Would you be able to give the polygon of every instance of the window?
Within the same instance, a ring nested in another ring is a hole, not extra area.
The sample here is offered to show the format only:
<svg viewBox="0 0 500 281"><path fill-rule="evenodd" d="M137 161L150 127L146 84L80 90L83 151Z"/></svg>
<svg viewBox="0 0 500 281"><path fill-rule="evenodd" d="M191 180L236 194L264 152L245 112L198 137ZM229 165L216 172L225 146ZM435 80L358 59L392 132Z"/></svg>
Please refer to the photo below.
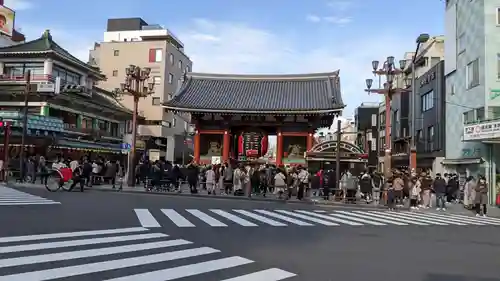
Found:
<svg viewBox="0 0 500 281"><path fill-rule="evenodd" d="M153 82L156 86L157 85L161 84L161 77L159 76L154 76L153 78Z"/></svg>
<svg viewBox="0 0 500 281"><path fill-rule="evenodd" d="M186 66L185 71L187 73L191 71L189 66Z"/></svg>
<svg viewBox="0 0 500 281"><path fill-rule="evenodd" d="M434 106L434 94L432 90L431 91L421 96L421 112L424 112L429 110L433 108Z"/></svg>
<svg viewBox="0 0 500 281"><path fill-rule="evenodd" d="M169 84L173 84L174 79L174 75L170 73L169 72L168 81Z"/></svg>
<svg viewBox="0 0 500 281"><path fill-rule="evenodd" d="M152 105L160 105L161 103L161 101L159 97L153 97L152 100Z"/></svg>
<svg viewBox="0 0 500 281"><path fill-rule="evenodd" d="M485 108L484 107L476 109L476 121L480 121L485 120Z"/></svg>
<svg viewBox="0 0 500 281"><path fill-rule="evenodd" d="M183 66L183 64L181 60L179 60L178 63L178 68L182 70Z"/></svg>
<svg viewBox="0 0 500 281"><path fill-rule="evenodd" d="M31 74L34 75L43 75L44 73L44 67L43 63L4 63L4 71L5 75L12 76L24 76L24 75L27 70L31 70Z"/></svg>
<svg viewBox="0 0 500 281"><path fill-rule="evenodd" d="M115 77L118 76L118 70L113 70L112 75L113 76Z"/></svg>
<svg viewBox="0 0 500 281"><path fill-rule="evenodd" d="M149 52L149 62L161 62L162 60L163 54L162 49L150 49Z"/></svg>
<svg viewBox="0 0 500 281"><path fill-rule="evenodd" d="M441 58L439 57L431 57L431 67L432 67L438 64L441 60Z"/></svg>
<svg viewBox="0 0 500 281"><path fill-rule="evenodd" d="M174 65L174 56L171 52L169 55L169 62L172 64L170 65Z"/></svg>
<svg viewBox="0 0 500 281"><path fill-rule="evenodd" d="M73 84L80 85L80 83L81 75L78 74L58 66L54 66L52 75L55 77L61 77L61 80L62 84Z"/></svg>
<svg viewBox="0 0 500 281"><path fill-rule="evenodd" d="M433 126L429 126L427 129L428 149L430 152L434 151L434 128Z"/></svg>
<svg viewBox="0 0 500 281"><path fill-rule="evenodd" d="M175 116L174 116L172 120L172 127L176 127L176 120L177 120Z"/></svg>
<svg viewBox="0 0 500 281"><path fill-rule="evenodd" d="M474 87L479 85L479 59L476 59L468 64L467 67L466 72L467 88L470 89Z"/></svg>
<svg viewBox="0 0 500 281"><path fill-rule="evenodd" d="M416 134L416 138L415 140L417 144L421 142L422 134L422 130L417 130Z"/></svg>
<svg viewBox="0 0 500 281"><path fill-rule="evenodd" d="M114 56L119 56L119 50L114 50Z"/></svg>
<svg viewBox="0 0 500 281"><path fill-rule="evenodd" d="M463 113L463 120L464 124L468 124L469 123L474 122L474 110L470 110L468 111Z"/></svg>
<svg viewBox="0 0 500 281"><path fill-rule="evenodd" d="M500 80L500 53L497 53L497 79Z"/></svg>
<svg viewBox="0 0 500 281"><path fill-rule="evenodd" d="M465 51L465 34L463 33L459 35L457 39L457 55L461 54L462 53Z"/></svg>
<svg viewBox="0 0 500 281"><path fill-rule="evenodd" d="M496 25L500 25L500 7L498 8L496 8Z"/></svg>

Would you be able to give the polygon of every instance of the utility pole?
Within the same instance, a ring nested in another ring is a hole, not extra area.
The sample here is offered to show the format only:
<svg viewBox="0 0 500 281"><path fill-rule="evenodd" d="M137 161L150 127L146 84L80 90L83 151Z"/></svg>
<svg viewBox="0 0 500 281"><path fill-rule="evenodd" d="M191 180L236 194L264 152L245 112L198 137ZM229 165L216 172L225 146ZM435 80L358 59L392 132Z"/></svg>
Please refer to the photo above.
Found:
<svg viewBox="0 0 500 281"><path fill-rule="evenodd" d="M21 146L20 157L20 181L22 182L24 181L25 167L25 149L28 127L28 107L29 97L31 90L31 70L27 70L25 74L25 79L26 83L24 93L24 97L23 120L23 126Z"/></svg>
<svg viewBox="0 0 500 281"><path fill-rule="evenodd" d="M342 122L343 121L339 120L337 122L337 129L336 148L336 186L338 190L340 187L340 179L341 175L340 170L340 150L342 134L341 129Z"/></svg>

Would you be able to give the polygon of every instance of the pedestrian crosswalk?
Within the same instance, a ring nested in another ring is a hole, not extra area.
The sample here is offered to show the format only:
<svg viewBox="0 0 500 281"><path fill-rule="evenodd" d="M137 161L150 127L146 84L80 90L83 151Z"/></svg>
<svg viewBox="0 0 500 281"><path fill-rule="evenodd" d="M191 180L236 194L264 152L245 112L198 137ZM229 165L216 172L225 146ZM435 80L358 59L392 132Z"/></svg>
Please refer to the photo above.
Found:
<svg viewBox="0 0 500 281"><path fill-rule="evenodd" d="M220 250L209 247L195 246L193 242L182 239L172 239L166 234L152 232L145 228L139 227L132 228L114 229L8 237L0 237L0 281L30 281L53 280L72 277L80 277L85 280L129 281L146 280L176 280L188 277L200 277L200 280L207 280L210 274L218 273L226 269L237 269L225 274L225 281L274 281L285 280L297 275L278 268L262 268L252 260L238 256L223 256Z"/></svg>
<svg viewBox="0 0 500 281"><path fill-rule="evenodd" d="M60 204L60 202L53 201L42 197L19 191L5 186L0 186L0 206L7 206L30 205L41 205Z"/></svg>
<svg viewBox="0 0 500 281"><path fill-rule="evenodd" d="M238 209L232 209L228 210L216 209L201 210L197 209L162 209L158 210L140 209L133 209L141 226L146 228L165 227L170 226L184 228L192 228L205 226L217 228L226 228L231 226L248 227L270 226L275 227L298 226L302 227L321 226L331 227L338 226L407 226L413 225L420 226L459 226L474 225L478 226L489 225L500 226L500 218L479 217L481 218L444 213L398 211L344 210L346 211L337 210L328 212L324 210L274 210L254 209L250 210Z"/></svg>

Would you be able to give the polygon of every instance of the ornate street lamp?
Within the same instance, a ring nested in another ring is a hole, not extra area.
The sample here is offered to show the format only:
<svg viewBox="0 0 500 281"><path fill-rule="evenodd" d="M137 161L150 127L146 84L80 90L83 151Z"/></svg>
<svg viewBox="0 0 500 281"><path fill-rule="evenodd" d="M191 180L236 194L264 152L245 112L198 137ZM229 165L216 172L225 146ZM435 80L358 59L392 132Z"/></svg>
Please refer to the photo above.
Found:
<svg viewBox="0 0 500 281"><path fill-rule="evenodd" d="M128 175L127 182L129 186L134 186L135 182L135 159L136 149L137 127L138 105L140 98L144 98L152 94L154 89L154 82L149 82L151 68L146 67L142 68L131 64L126 70L125 82L120 84L120 88L114 89L117 94L129 95L133 97L134 105L132 123L132 131L131 150L129 154L128 165Z"/></svg>
<svg viewBox="0 0 500 281"><path fill-rule="evenodd" d="M401 88L397 88L394 82L395 78L399 76L406 65L406 60L399 60L399 69L394 65L395 59L393 56L389 56L383 64L383 68L379 69L380 62L376 60L372 61L372 71L375 76L379 76L379 81L384 76L386 81L381 89L379 84L379 89L373 89L373 79L366 79L366 92L380 94L384 95L385 99L385 144L384 167L384 173L387 178L391 176L391 105L392 95L401 92L406 92L406 90Z"/></svg>

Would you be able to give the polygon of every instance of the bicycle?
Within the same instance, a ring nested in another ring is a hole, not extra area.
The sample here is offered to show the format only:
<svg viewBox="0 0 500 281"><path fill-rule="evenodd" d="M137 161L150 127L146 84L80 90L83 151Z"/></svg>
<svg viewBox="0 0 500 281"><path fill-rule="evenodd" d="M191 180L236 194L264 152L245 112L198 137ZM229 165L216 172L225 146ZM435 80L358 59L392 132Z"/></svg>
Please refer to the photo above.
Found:
<svg viewBox="0 0 500 281"><path fill-rule="evenodd" d="M47 181L46 189L51 192L55 192L62 188L64 191L68 191L68 192L72 190L72 181L73 173L71 168L61 168L59 169L52 169L48 178Z"/></svg>

